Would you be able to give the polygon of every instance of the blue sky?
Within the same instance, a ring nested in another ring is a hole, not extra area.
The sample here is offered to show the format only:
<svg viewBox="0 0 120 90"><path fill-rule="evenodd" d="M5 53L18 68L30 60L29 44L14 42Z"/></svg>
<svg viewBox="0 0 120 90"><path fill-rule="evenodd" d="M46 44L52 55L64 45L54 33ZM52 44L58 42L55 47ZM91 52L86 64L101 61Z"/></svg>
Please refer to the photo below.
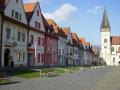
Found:
<svg viewBox="0 0 120 90"><path fill-rule="evenodd" d="M96 45L100 45L100 26L101 24L104 7L108 8L107 9L108 17L110 22L111 28L111 35L115 35L120 36L120 4L120 0L22 0L25 2L30 2L39 1L41 6L41 9L44 14L46 18L53 18L54 20L59 26L64 27L68 27L70 26L72 32L76 32L77 33L79 37L83 37L87 40L85 41L89 41L93 44Z"/></svg>

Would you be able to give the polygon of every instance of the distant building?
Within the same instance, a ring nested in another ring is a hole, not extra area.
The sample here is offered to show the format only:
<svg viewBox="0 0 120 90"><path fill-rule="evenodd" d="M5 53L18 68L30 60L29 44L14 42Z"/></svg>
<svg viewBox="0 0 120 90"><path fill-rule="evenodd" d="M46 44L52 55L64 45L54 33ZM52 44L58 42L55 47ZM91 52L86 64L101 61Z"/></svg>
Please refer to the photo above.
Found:
<svg viewBox="0 0 120 90"><path fill-rule="evenodd" d="M116 66L120 65L120 36L111 36L111 30L107 15L107 13L106 8L104 11L103 18L100 30L101 36L101 55L100 55L103 60L106 64L107 65L111 65L111 66L115 65Z"/></svg>
<svg viewBox="0 0 120 90"><path fill-rule="evenodd" d="M63 28L63 30L67 37L66 46L66 65L73 65L73 44L71 31L69 27L67 28Z"/></svg>
<svg viewBox="0 0 120 90"><path fill-rule="evenodd" d="M56 34L55 33L55 29L54 31L53 25L50 25L52 24L48 21L50 20L48 20L43 17L45 28L45 64L44 62L45 66L55 66L57 63L57 54L58 50L57 52L58 48L58 38Z"/></svg>
<svg viewBox="0 0 120 90"><path fill-rule="evenodd" d="M73 65L80 65L80 58L79 60L80 56L80 52L79 54L80 50L79 51L80 48L79 39L76 33L70 33L72 34L73 48Z"/></svg>

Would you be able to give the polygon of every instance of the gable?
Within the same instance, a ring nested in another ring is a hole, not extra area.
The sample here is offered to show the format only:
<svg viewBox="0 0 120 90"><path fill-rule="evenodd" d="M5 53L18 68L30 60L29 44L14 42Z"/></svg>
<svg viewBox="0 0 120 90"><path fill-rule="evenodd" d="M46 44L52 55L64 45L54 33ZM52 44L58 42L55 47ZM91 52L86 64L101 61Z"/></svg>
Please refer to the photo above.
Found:
<svg viewBox="0 0 120 90"><path fill-rule="evenodd" d="M72 35L70 29L67 35L67 42L69 42L70 40L71 44L73 44L72 39Z"/></svg>
<svg viewBox="0 0 120 90"><path fill-rule="evenodd" d="M23 4L22 0L10 0L5 9L4 12L5 15L12 18L25 24L27 24L26 16L24 11Z"/></svg>
<svg viewBox="0 0 120 90"><path fill-rule="evenodd" d="M45 29L44 26L41 12L40 8L39 3L37 3L34 9L32 17L29 24L31 25L29 26L36 28L36 23L39 23L40 25L40 31L44 31L45 33ZM39 11L39 16L38 14ZM39 28L38 27L38 29L39 29Z"/></svg>

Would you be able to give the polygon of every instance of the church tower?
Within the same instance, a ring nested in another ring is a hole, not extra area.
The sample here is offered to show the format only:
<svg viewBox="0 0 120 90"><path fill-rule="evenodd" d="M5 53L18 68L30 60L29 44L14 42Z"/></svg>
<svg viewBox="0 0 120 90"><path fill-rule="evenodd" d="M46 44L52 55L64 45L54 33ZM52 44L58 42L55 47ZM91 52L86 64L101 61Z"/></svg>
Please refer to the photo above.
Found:
<svg viewBox="0 0 120 90"><path fill-rule="evenodd" d="M106 65L111 65L111 61L110 63L111 59L110 61L111 57L110 59L111 53L111 47L110 43L111 45L110 40L110 31L111 33L110 29L110 25L108 19L107 12L105 8L104 10L102 23L100 28L101 30L100 29L101 37L101 56L104 61L105 61Z"/></svg>

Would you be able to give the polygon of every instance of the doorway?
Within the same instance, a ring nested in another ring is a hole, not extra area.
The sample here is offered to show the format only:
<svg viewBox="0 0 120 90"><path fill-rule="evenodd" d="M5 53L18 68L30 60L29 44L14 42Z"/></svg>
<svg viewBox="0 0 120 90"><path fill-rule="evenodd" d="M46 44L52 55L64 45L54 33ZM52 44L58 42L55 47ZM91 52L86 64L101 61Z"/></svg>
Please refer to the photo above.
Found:
<svg viewBox="0 0 120 90"><path fill-rule="evenodd" d="M9 66L9 63L10 59L9 61L10 57L9 59L10 55L10 50L9 49L5 49L4 52L4 66L7 67Z"/></svg>
<svg viewBox="0 0 120 90"><path fill-rule="evenodd" d="M32 53L28 53L28 66L34 66L34 54Z"/></svg>

